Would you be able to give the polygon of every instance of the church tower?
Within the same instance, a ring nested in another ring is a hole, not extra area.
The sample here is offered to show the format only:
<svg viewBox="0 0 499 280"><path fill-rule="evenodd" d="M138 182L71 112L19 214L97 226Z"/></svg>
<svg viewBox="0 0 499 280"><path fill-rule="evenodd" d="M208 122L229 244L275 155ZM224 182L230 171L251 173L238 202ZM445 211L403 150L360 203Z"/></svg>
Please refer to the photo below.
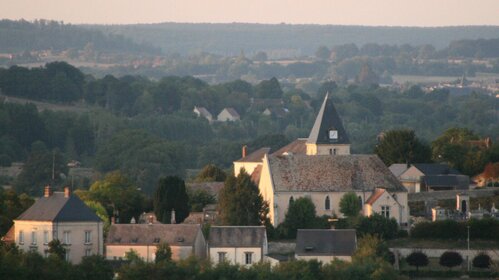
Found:
<svg viewBox="0 0 499 280"><path fill-rule="evenodd" d="M333 104L332 100L329 99L329 93L327 93L306 143L306 155L350 155L350 143L342 122Z"/></svg>

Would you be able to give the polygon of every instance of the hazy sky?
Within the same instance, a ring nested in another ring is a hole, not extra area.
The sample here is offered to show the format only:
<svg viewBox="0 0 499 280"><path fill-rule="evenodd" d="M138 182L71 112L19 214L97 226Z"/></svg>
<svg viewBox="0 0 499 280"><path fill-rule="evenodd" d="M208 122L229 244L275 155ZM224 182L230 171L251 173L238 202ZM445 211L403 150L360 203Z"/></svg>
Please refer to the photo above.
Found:
<svg viewBox="0 0 499 280"><path fill-rule="evenodd" d="M140 23L175 22L239 22L262 23L307 23L353 25L424 26L473 25L499 25L499 0L335 0L85 0L0 0L0 18L33 20L38 18L61 20L67 23Z"/></svg>

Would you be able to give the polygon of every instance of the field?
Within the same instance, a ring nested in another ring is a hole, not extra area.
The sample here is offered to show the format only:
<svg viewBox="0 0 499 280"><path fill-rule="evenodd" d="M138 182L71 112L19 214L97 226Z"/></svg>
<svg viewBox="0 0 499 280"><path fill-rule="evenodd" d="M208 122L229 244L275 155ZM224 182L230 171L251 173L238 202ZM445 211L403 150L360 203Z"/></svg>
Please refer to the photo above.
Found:
<svg viewBox="0 0 499 280"><path fill-rule="evenodd" d="M423 84L442 83L451 82L456 80L462 78L461 76L427 76L405 75L392 75L393 82L401 84L409 83L412 84ZM466 77L467 80L472 81L480 81L488 83L494 83L496 79L499 79L499 74L481 73L477 73L475 77Z"/></svg>

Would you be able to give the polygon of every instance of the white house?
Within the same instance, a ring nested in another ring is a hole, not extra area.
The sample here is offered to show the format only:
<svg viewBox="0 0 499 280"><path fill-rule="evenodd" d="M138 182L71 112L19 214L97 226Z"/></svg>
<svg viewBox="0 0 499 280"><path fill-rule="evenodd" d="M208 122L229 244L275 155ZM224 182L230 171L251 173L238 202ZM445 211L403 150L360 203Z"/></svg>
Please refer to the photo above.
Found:
<svg viewBox="0 0 499 280"><path fill-rule="evenodd" d="M217 120L222 122L231 121L236 121L240 120L240 116L237 111L233 108L229 107L230 108L224 108L219 114L218 113Z"/></svg>
<svg viewBox="0 0 499 280"><path fill-rule="evenodd" d="M195 106L193 110L193 111L198 117L202 117L207 119L210 123L213 121L213 117L211 113L204 107L199 107Z"/></svg>
<svg viewBox="0 0 499 280"><path fill-rule="evenodd" d="M212 262L216 263L225 262L229 262L233 264L250 265L262 261L267 253L268 247L266 231L265 226L212 226L210 229L208 245L209 256Z"/></svg>

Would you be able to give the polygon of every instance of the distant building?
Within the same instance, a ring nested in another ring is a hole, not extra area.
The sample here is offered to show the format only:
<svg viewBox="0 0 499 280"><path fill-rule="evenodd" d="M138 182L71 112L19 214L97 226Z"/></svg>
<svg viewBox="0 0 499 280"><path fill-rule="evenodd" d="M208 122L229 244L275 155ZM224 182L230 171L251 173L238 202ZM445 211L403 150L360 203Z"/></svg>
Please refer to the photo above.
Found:
<svg viewBox="0 0 499 280"><path fill-rule="evenodd" d="M106 248L106 258L109 260L119 260L124 258L126 252L133 250L144 260L148 262L154 261L156 256L156 248L161 243L169 243L172 253L172 260L178 260L185 259L192 255L201 258L206 257L206 242L201 230L200 224L113 224L110 228L105 244Z"/></svg>
<svg viewBox="0 0 499 280"><path fill-rule="evenodd" d="M295 254L295 258L299 260L308 260L315 259L324 263L328 263L336 259L347 261L351 261L353 255L357 247L356 231L352 229L341 229L337 230L333 229L298 229L297 234Z"/></svg>
<svg viewBox="0 0 499 280"><path fill-rule="evenodd" d="M222 122L231 121L238 121L240 120L240 116L237 111L233 108L225 108L218 114L217 119L217 120Z"/></svg>
<svg viewBox="0 0 499 280"><path fill-rule="evenodd" d="M48 243L54 239L59 239L66 250L65 259L73 263L79 263L84 256L88 256L96 254L103 254L103 223L101 219L75 195L70 194L69 188L65 188L64 192L52 192L51 187L45 187L44 196L40 198L27 210L14 220L14 224L10 231L14 236L13 240L18 247L25 251L34 250L47 257L48 253Z"/></svg>
<svg viewBox="0 0 499 280"><path fill-rule="evenodd" d="M268 244L265 226L212 226L210 229L208 245L209 257L213 263L229 262L233 264L246 265L251 265L258 262L263 261L268 251Z"/></svg>
<svg viewBox="0 0 499 280"><path fill-rule="evenodd" d="M199 107L195 106L193 110L193 111L198 117L202 117L206 119L211 123L213 121L213 117L211 113L204 107Z"/></svg>

